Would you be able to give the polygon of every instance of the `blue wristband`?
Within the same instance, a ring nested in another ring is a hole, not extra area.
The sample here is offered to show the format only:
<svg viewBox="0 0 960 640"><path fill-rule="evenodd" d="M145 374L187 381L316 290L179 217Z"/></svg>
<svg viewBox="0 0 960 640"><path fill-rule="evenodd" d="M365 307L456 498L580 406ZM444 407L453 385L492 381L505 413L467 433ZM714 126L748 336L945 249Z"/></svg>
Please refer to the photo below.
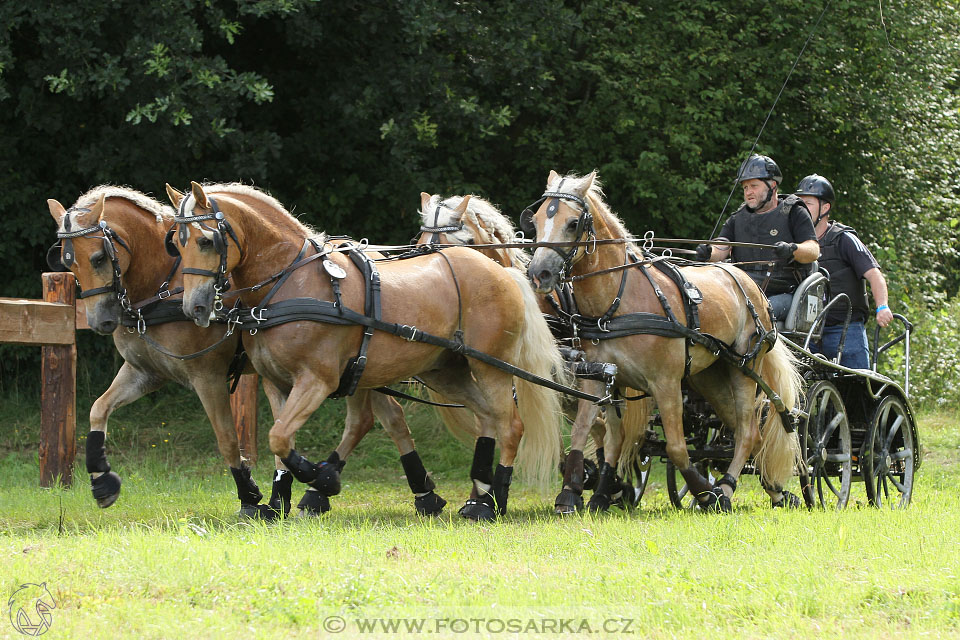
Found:
<svg viewBox="0 0 960 640"><path fill-rule="evenodd" d="M878 313L883 310L889 310L889 309L888 305L884 304L885 305L881 305L876 308L876 313Z"/></svg>

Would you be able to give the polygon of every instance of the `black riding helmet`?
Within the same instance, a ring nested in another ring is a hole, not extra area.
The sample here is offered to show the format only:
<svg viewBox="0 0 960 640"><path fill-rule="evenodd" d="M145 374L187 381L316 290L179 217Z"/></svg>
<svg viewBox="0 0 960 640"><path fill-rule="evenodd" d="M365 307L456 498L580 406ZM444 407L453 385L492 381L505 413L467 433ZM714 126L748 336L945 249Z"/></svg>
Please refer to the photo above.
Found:
<svg viewBox="0 0 960 640"><path fill-rule="evenodd" d="M753 154L744 161L740 168L737 179L739 183L749 179L772 180L778 185L782 180L782 172L776 163L768 156Z"/></svg>
<svg viewBox="0 0 960 640"><path fill-rule="evenodd" d="M799 196L806 195L816 197L832 205L835 201L835 192L830 182L825 178L817 174L812 174L803 178L798 185L795 194Z"/></svg>

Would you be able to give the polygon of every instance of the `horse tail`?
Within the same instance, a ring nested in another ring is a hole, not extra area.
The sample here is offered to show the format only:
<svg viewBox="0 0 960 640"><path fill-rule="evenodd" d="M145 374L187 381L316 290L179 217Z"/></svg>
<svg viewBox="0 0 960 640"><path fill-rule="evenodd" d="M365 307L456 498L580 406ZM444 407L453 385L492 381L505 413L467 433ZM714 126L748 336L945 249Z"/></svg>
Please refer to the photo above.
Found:
<svg viewBox="0 0 960 640"><path fill-rule="evenodd" d="M627 401L622 411L621 428L624 436L618 466L618 473L624 477L630 470L633 464L639 457L640 450L645 440L646 434L646 428L649 420L651 399L646 398L636 401ZM633 396L640 393L630 388L623 390L625 395ZM608 407L607 411L613 411L613 407Z"/></svg>
<svg viewBox="0 0 960 640"><path fill-rule="evenodd" d="M471 449L475 446L475 442L478 435L478 429L475 415L470 409L449 407L434 407L440 419L455 438ZM452 401L433 389L427 389L427 394L431 401L448 404Z"/></svg>
<svg viewBox="0 0 960 640"><path fill-rule="evenodd" d="M540 385L514 377L519 415L524 431L516 458L516 466L526 480L542 487L554 482L557 477L562 444L561 435L561 409L559 393ZM567 370L554 338L539 308L537 298L526 276L514 267L505 269L517 284L522 293L524 305L524 320L522 334L515 364L522 369L541 377L569 384Z"/></svg>
<svg viewBox="0 0 960 640"><path fill-rule="evenodd" d="M796 432L786 432L780 415L771 404L768 409L766 419L761 428L761 444L755 457L755 461L762 477L768 485L783 488L802 462L799 440ZM798 360L783 341L777 341L772 350L763 355L758 373L761 377L782 400L786 409L791 410L797 406L802 388L803 381L798 369ZM757 414L759 419L766 398L763 393L759 393L757 399Z"/></svg>

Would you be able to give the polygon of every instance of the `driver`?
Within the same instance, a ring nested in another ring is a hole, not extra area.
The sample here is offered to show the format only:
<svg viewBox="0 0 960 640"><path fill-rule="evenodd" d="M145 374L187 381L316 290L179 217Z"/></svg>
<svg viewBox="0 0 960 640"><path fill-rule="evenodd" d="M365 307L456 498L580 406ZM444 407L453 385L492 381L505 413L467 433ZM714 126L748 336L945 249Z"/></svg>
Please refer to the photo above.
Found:
<svg viewBox="0 0 960 640"><path fill-rule="evenodd" d="M806 274L798 265L812 263L819 257L820 249L807 207L798 196L791 194L784 196L778 195L778 187L783 175L776 163L768 156L753 154L741 165L737 180L743 188L744 203L726 222L716 240L761 244L770 248L728 246L704 244L697 246L697 259L703 261L720 261L729 257L755 281L768 297L775 317L779 320L784 320L791 305L793 293Z"/></svg>

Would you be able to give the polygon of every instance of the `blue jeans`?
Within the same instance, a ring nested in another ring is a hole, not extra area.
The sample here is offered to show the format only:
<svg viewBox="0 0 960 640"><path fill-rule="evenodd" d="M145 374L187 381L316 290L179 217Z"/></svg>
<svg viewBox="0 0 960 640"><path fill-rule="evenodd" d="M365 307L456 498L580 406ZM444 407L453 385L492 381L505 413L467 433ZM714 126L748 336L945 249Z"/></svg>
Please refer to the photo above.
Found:
<svg viewBox="0 0 960 640"><path fill-rule="evenodd" d="M845 341L843 353L840 360L841 365L851 368L870 369L869 349L864 322L850 322ZM826 325L823 330L821 345L811 345L811 350L815 353L822 353L832 360L836 356L843 328L842 324Z"/></svg>

